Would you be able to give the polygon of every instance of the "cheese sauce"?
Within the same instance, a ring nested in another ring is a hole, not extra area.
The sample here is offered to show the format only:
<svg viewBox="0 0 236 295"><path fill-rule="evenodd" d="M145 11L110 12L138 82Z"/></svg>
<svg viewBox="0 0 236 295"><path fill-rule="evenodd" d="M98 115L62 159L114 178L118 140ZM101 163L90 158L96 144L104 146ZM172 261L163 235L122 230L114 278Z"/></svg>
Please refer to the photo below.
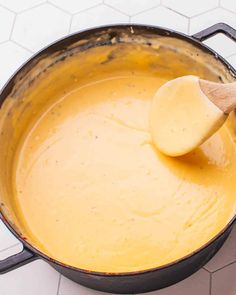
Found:
<svg viewBox="0 0 236 295"><path fill-rule="evenodd" d="M152 142L149 127L149 115L152 97L156 91L167 79L145 75L134 76L127 73L85 84L62 96L39 117L20 145L15 162L15 196L18 212L27 233L38 247L47 254L65 263L81 268L95 271L124 272L142 270L166 264L182 257L197 249L216 235L226 224L234 213L236 190L236 183L232 180L236 174L236 155L235 146L228 129L224 127L198 149L183 157L173 158L161 154Z"/></svg>

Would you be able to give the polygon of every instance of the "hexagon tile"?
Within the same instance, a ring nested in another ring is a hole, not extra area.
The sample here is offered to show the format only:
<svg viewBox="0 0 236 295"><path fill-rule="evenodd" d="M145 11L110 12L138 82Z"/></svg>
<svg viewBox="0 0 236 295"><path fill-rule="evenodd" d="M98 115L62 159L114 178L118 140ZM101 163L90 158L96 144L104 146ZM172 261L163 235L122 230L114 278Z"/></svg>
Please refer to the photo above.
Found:
<svg viewBox="0 0 236 295"><path fill-rule="evenodd" d="M227 9L228 9L233 12L236 12L236 1L234 0L222 0L221 2L221 6Z"/></svg>
<svg viewBox="0 0 236 295"><path fill-rule="evenodd" d="M31 8L35 6L46 2L46 0L18 0L20 1L12 0L0 0L0 5L1 5L17 13L18 13L26 9L27 9Z"/></svg>
<svg viewBox="0 0 236 295"><path fill-rule="evenodd" d="M55 40L69 33L70 20L70 16L63 11L49 4L44 4L18 14L16 18L15 25L13 29L12 38L15 41L19 44L32 51L35 51Z"/></svg>
<svg viewBox="0 0 236 295"><path fill-rule="evenodd" d="M160 0L148 0L144 1L130 0L129 1L125 0L104 0L104 4L105 3L126 14L130 16L134 15L141 12L148 10L157 6L160 4Z"/></svg>
<svg viewBox="0 0 236 295"><path fill-rule="evenodd" d="M131 18L131 22L143 24L149 23L148 24L161 26L172 29L182 32L187 33L188 27L188 20L186 17L176 13L168 8L160 6L144 12L142 12L132 17Z"/></svg>
<svg viewBox="0 0 236 295"><path fill-rule="evenodd" d="M66 0L68 1L62 0L49 0L49 2L53 4L59 8L63 9L63 10L73 14L78 13L78 12L92 7L102 3L104 1L100 0L88 0L84 1L72 0Z"/></svg>
<svg viewBox="0 0 236 295"><path fill-rule="evenodd" d="M0 275L0 294L3 295L56 295L58 290L59 274L53 269L44 261L39 260L31 263L18 269L4 275Z"/></svg>
<svg viewBox="0 0 236 295"><path fill-rule="evenodd" d="M230 0L141 0L65 0L0 0L0 88L20 65L28 59L33 53L49 43L72 32L91 27L107 24L133 22L162 26L186 33L193 34L218 22L224 22L236 28L236 0ZM150 293L152 295L236 295L236 226L222 249L198 272L174 286ZM39 260L0 276L0 295L78 295L97 295L102 293L88 289L77 284L60 275L46 263ZM206 44L214 49L236 67L236 43L222 34L219 34L205 41ZM23 250L22 245L8 230L0 220L0 260Z"/></svg>
<svg viewBox="0 0 236 295"><path fill-rule="evenodd" d="M224 22L236 28L236 19L235 14L222 8L217 8L213 10L202 14L195 17L191 18L190 23L190 28L189 33L193 34L199 31L216 23L223 22Z"/></svg>
<svg viewBox="0 0 236 295"><path fill-rule="evenodd" d="M235 53L236 49L236 42L233 41L229 38L222 34L218 34L214 36L203 42L207 45L216 51L217 51L217 53L226 58L229 56L230 56Z"/></svg>
<svg viewBox="0 0 236 295"><path fill-rule="evenodd" d="M13 24L14 19L14 15L13 13L9 11L4 8L0 7L0 23L1 27L0 34L0 43L5 41L9 39Z"/></svg>
<svg viewBox="0 0 236 295"><path fill-rule="evenodd" d="M196 1L182 0L178 1L174 0L163 0L163 4L167 7L188 17L192 17L199 14L206 12L206 11L217 7L219 2L218 0L209 0L202 2L204 1Z"/></svg>
<svg viewBox="0 0 236 295"><path fill-rule="evenodd" d="M0 87L2 87L9 77L13 74L15 70L32 55L30 52L16 44L11 41L7 41L9 42L6 42L0 46L0 64L2 69L5 69L1 71L0 72ZM8 58L5 57L7 56Z"/></svg>
<svg viewBox="0 0 236 295"><path fill-rule="evenodd" d="M87 10L76 15L72 18L71 31L71 32L75 32L79 30L87 28L93 26L105 25L117 23L127 23L129 20L128 16L125 15L112 8L105 5L99 5L99 6ZM88 26L88 19L90 20Z"/></svg>
<svg viewBox="0 0 236 295"><path fill-rule="evenodd" d="M211 294L214 295L224 295L222 294L229 295L235 295L236 293L235 275L236 273L236 263L232 264L227 267L216 272L212 275L212 281Z"/></svg>

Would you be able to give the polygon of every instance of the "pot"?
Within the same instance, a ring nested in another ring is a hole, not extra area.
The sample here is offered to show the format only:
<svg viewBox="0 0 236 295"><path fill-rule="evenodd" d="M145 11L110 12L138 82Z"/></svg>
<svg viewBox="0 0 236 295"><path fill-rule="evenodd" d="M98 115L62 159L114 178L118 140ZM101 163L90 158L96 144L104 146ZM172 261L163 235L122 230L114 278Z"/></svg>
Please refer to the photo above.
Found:
<svg viewBox="0 0 236 295"><path fill-rule="evenodd" d="M91 29L77 33L56 42L41 51L35 55L18 70L5 85L0 94L0 106L2 107L9 97L13 98L14 103L20 105L21 101L17 98L38 79L43 72L59 63L64 62L73 55L96 46L103 46L107 45L112 46L119 43L132 42L146 42L146 46L153 46L152 39L159 40L170 47L173 46L172 41L175 40L176 49L172 50L173 52L182 46L197 64L200 57L204 61L213 65L218 72L219 80L226 81L234 81L236 73L232 66L215 52L201 42L218 33L222 33L235 41L236 41L236 30L225 24L219 23L208 28L192 36L188 36L171 30L158 27L130 24L109 26ZM9 194L4 182L10 175L6 159L10 149L12 139L4 142L5 130L1 130L1 137L0 164L4 171L0 176L0 194L1 210L0 217L9 230L23 243L23 251L4 260L0 261L0 273L3 274L19 267L36 259L43 259L63 275L76 282L82 285L101 291L116 293L141 293L156 290L169 286L182 280L194 273L210 260L223 244L230 233L236 218L232 218L222 231L217 234L213 239L196 251L178 260L163 266L141 271L122 273L107 273L88 271L66 265L49 257L37 249L25 238L17 224L14 214L14 210L11 206L7 196ZM20 114L18 118L23 120L27 113L27 106L25 106ZM145 39L140 37L145 35Z"/></svg>

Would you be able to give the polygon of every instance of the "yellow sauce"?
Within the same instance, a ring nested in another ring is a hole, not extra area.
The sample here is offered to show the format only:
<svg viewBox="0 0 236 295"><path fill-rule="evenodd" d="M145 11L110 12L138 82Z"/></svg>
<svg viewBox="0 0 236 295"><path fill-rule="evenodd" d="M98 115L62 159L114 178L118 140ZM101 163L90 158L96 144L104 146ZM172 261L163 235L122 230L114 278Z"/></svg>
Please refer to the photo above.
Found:
<svg viewBox="0 0 236 295"><path fill-rule="evenodd" d="M144 75L135 76L129 72L108 79L104 78L77 88L61 97L42 114L23 139L15 159L15 196L18 214L29 239L42 251L58 260L80 268L96 271L125 272L148 269L166 264L182 257L197 249L216 235L227 223L234 213L236 190L235 176L236 172L236 153L235 146L227 126L225 126L199 148L185 156L177 158L167 157L158 151L152 141L149 128L149 115L152 97L156 91L168 79L155 76Z"/></svg>
<svg viewBox="0 0 236 295"><path fill-rule="evenodd" d="M157 148L164 153L171 156L179 156L188 153L201 144L222 126L227 117L222 110L219 109L201 90L198 77L192 76L184 76L170 81L165 84L158 90L153 99L150 114L150 125L152 138Z"/></svg>

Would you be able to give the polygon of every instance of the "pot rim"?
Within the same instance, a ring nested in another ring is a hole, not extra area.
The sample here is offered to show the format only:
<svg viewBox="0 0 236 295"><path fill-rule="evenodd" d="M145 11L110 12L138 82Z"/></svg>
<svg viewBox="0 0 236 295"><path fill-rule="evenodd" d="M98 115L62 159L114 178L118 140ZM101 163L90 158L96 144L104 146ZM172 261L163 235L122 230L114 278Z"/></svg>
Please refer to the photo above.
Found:
<svg viewBox="0 0 236 295"><path fill-rule="evenodd" d="M11 84L13 84L15 77L36 58L37 58L46 53L61 43L75 39L80 40L85 35L94 33L101 30L116 29L126 28L132 30L133 28L144 29L154 34L180 39L192 44L209 54L212 55L227 68L231 76L236 77L236 71L229 62L226 61L222 56L193 36L164 27L144 24L128 23L123 23L119 24L116 24L92 27L88 29L84 29L56 40L38 51L34 54L15 71L5 83L0 91L0 107L11 90ZM234 215L221 231L205 244L192 252L182 257L164 265L143 270L127 272L102 272L83 269L69 265L53 258L42 252L30 243L22 236L17 232L0 209L0 218L5 225L10 231L23 245L27 249L33 252L36 256L36 258L41 258L49 262L65 268L87 274L105 277L107 276L112 277L132 276L144 274L168 268L173 266L186 260L202 251L219 238L236 222L236 214Z"/></svg>

